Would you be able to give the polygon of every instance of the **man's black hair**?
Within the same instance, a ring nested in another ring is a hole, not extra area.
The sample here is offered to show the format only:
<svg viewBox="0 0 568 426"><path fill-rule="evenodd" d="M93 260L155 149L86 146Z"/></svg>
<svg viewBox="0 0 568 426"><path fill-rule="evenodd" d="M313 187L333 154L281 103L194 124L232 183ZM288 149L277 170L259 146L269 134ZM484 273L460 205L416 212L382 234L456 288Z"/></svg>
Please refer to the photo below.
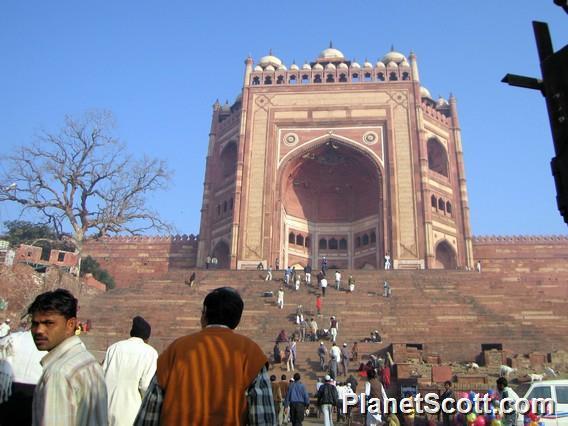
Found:
<svg viewBox="0 0 568 426"><path fill-rule="evenodd" d="M374 369L371 369L367 371L367 377L370 379L372 379L376 377L376 373Z"/></svg>
<svg viewBox="0 0 568 426"><path fill-rule="evenodd" d="M501 386L506 387L508 386L508 382L506 378L504 377L499 377L496 382L498 386L499 385L503 385Z"/></svg>
<svg viewBox="0 0 568 426"><path fill-rule="evenodd" d="M271 375L270 377L270 381L272 382L276 381L277 378L276 375Z"/></svg>
<svg viewBox="0 0 568 426"><path fill-rule="evenodd" d="M444 382L445 386L446 384L449 385L451 387L452 386L452 382L448 380Z"/></svg>
<svg viewBox="0 0 568 426"><path fill-rule="evenodd" d="M78 301L68 290L59 288L53 291L49 291L38 295L34 301L29 305L27 313L31 315L37 312L56 312L62 315L67 319L74 318L77 316L77 311Z"/></svg>
<svg viewBox="0 0 568 426"><path fill-rule="evenodd" d="M300 374L299 373L295 373L293 377L294 381L296 382L300 380L301 378Z"/></svg>
<svg viewBox="0 0 568 426"><path fill-rule="evenodd" d="M230 287L222 287L211 291L205 298L203 304L205 308L205 318L208 325L215 324L225 325L234 330L238 325L240 321L244 307L244 303L241 297L237 291Z"/></svg>
<svg viewBox="0 0 568 426"><path fill-rule="evenodd" d="M281 375L281 380L287 380L287 376L284 374Z"/></svg>

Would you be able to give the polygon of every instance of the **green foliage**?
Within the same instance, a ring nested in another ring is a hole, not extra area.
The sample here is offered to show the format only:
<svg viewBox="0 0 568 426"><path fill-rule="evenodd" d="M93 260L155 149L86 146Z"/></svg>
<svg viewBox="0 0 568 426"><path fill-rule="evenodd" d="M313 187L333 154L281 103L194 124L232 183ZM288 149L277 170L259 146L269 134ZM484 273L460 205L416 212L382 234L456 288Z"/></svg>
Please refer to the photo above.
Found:
<svg viewBox="0 0 568 426"><path fill-rule="evenodd" d="M88 273L92 274L94 278L106 285L107 290L113 289L115 286L115 281L110 275L107 270L101 268L100 264L94 259L90 256L82 258L81 265L81 275L84 275Z"/></svg>

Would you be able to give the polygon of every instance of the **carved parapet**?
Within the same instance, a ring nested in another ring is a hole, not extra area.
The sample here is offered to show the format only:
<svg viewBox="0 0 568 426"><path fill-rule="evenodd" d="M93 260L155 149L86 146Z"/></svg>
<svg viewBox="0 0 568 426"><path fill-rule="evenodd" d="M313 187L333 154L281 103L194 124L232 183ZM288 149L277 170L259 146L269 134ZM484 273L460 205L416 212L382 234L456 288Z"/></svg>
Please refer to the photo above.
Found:
<svg viewBox="0 0 568 426"><path fill-rule="evenodd" d="M424 113L428 116L438 121L447 126L450 126L450 118L440 112L426 103L422 101L421 107Z"/></svg>
<svg viewBox="0 0 568 426"><path fill-rule="evenodd" d="M564 244L568 244L568 236L562 235L540 235L536 236L532 235L502 236L491 236L473 236L473 244L546 244L556 244L554 243Z"/></svg>

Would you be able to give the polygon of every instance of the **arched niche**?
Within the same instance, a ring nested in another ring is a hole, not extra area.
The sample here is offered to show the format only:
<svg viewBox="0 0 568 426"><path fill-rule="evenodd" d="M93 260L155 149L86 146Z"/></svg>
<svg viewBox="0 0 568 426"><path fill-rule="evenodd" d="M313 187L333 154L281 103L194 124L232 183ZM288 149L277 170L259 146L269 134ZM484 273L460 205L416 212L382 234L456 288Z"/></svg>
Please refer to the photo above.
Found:
<svg viewBox="0 0 568 426"><path fill-rule="evenodd" d="M224 240L220 240L215 246L212 252L212 257L216 257L218 261L216 267L219 269L228 269L230 266L230 251L229 246Z"/></svg>
<svg viewBox="0 0 568 426"><path fill-rule="evenodd" d="M440 141L436 138L430 138L427 143L428 163L429 169L443 176L448 177L448 156L446 150Z"/></svg>
<svg viewBox="0 0 568 426"><path fill-rule="evenodd" d="M220 161L221 165L220 170L222 174L222 178L226 178L235 174L237 165L237 144L234 142L229 142L223 149L220 154Z"/></svg>
<svg viewBox="0 0 568 426"><path fill-rule="evenodd" d="M449 270L457 268L457 262L456 253L454 249L448 241L444 240L436 244L435 255L435 262L434 269L447 269Z"/></svg>

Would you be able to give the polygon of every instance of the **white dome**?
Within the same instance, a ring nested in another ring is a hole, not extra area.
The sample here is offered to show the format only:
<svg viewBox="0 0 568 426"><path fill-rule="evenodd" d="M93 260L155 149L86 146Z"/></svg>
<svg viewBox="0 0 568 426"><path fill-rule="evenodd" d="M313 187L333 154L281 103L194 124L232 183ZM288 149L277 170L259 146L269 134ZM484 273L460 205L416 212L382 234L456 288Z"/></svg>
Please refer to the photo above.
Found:
<svg viewBox="0 0 568 426"><path fill-rule="evenodd" d="M266 71L275 71L275 70L274 66L270 65L267 66L263 69Z"/></svg>
<svg viewBox="0 0 568 426"><path fill-rule="evenodd" d="M287 68L284 64L280 64L282 65L278 66L277 70L282 71L286 71L287 69Z"/></svg>
<svg viewBox="0 0 568 426"><path fill-rule="evenodd" d="M225 112L230 112L231 110L231 108L229 104L228 103L224 103L226 104L222 105L221 110Z"/></svg>
<svg viewBox="0 0 568 426"><path fill-rule="evenodd" d="M311 70L311 68L310 64L306 62L306 63L303 64L302 69L303 70Z"/></svg>
<svg viewBox="0 0 568 426"><path fill-rule="evenodd" d="M359 69L361 68L360 64L354 61L354 62L351 63L351 68L354 69Z"/></svg>
<svg viewBox="0 0 568 426"><path fill-rule="evenodd" d="M290 66L290 70L299 70L299 67L294 63Z"/></svg>
<svg viewBox="0 0 568 426"><path fill-rule="evenodd" d="M401 67L408 67L410 66L407 60L405 59L398 65Z"/></svg>
<svg viewBox="0 0 568 426"><path fill-rule="evenodd" d="M444 107L449 105L448 101L442 97L440 96L437 101L436 103L437 107Z"/></svg>
<svg viewBox="0 0 568 426"><path fill-rule="evenodd" d="M398 68L398 65L393 61L392 61L387 64L388 69L389 68L396 68L394 69Z"/></svg>
<svg viewBox="0 0 568 426"><path fill-rule="evenodd" d="M259 64L264 67L271 65L275 67L281 66L282 62L279 58L278 58L272 55L273 54L268 54L270 55L265 56L260 59Z"/></svg>
<svg viewBox="0 0 568 426"><path fill-rule="evenodd" d="M371 68L373 67L371 63L366 60L364 63L363 67L366 68Z"/></svg>
<svg viewBox="0 0 568 426"><path fill-rule="evenodd" d="M404 60L406 60L405 56L402 53L392 50L386 54L382 59L383 63L387 64L391 62L400 63Z"/></svg>
<svg viewBox="0 0 568 426"><path fill-rule="evenodd" d="M343 59L344 57L343 53L337 49L330 47L320 52L319 57L319 59Z"/></svg>
<svg viewBox="0 0 568 426"><path fill-rule="evenodd" d="M336 68L334 64L330 63L326 65L325 69L331 71L337 70L336 69Z"/></svg>
<svg viewBox="0 0 568 426"><path fill-rule="evenodd" d="M376 64L376 68L385 69L385 64L383 62L379 61Z"/></svg>
<svg viewBox="0 0 568 426"><path fill-rule="evenodd" d="M256 65L254 69L254 71L261 72L263 71L263 69L260 65Z"/></svg>
<svg viewBox="0 0 568 426"><path fill-rule="evenodd" d="M420 94L422 98L427 98L432 99L432 97L428 89L423 86L421 86L420 89Z"/></svg>
<svg viewBox="0 0 568 426"><path fill-rule="evenodd" d="M337 68L340 69L348 69L348 68L347 64L346 64L342 62L342 63L339 64Z"/></svg>
<svg viewBox="0 0 568 426"><path fill-rule="evenodd" d="M324 69L322 65L319 63L318 63L314 65L312 69L315 70L322 70Z"/></svg>

